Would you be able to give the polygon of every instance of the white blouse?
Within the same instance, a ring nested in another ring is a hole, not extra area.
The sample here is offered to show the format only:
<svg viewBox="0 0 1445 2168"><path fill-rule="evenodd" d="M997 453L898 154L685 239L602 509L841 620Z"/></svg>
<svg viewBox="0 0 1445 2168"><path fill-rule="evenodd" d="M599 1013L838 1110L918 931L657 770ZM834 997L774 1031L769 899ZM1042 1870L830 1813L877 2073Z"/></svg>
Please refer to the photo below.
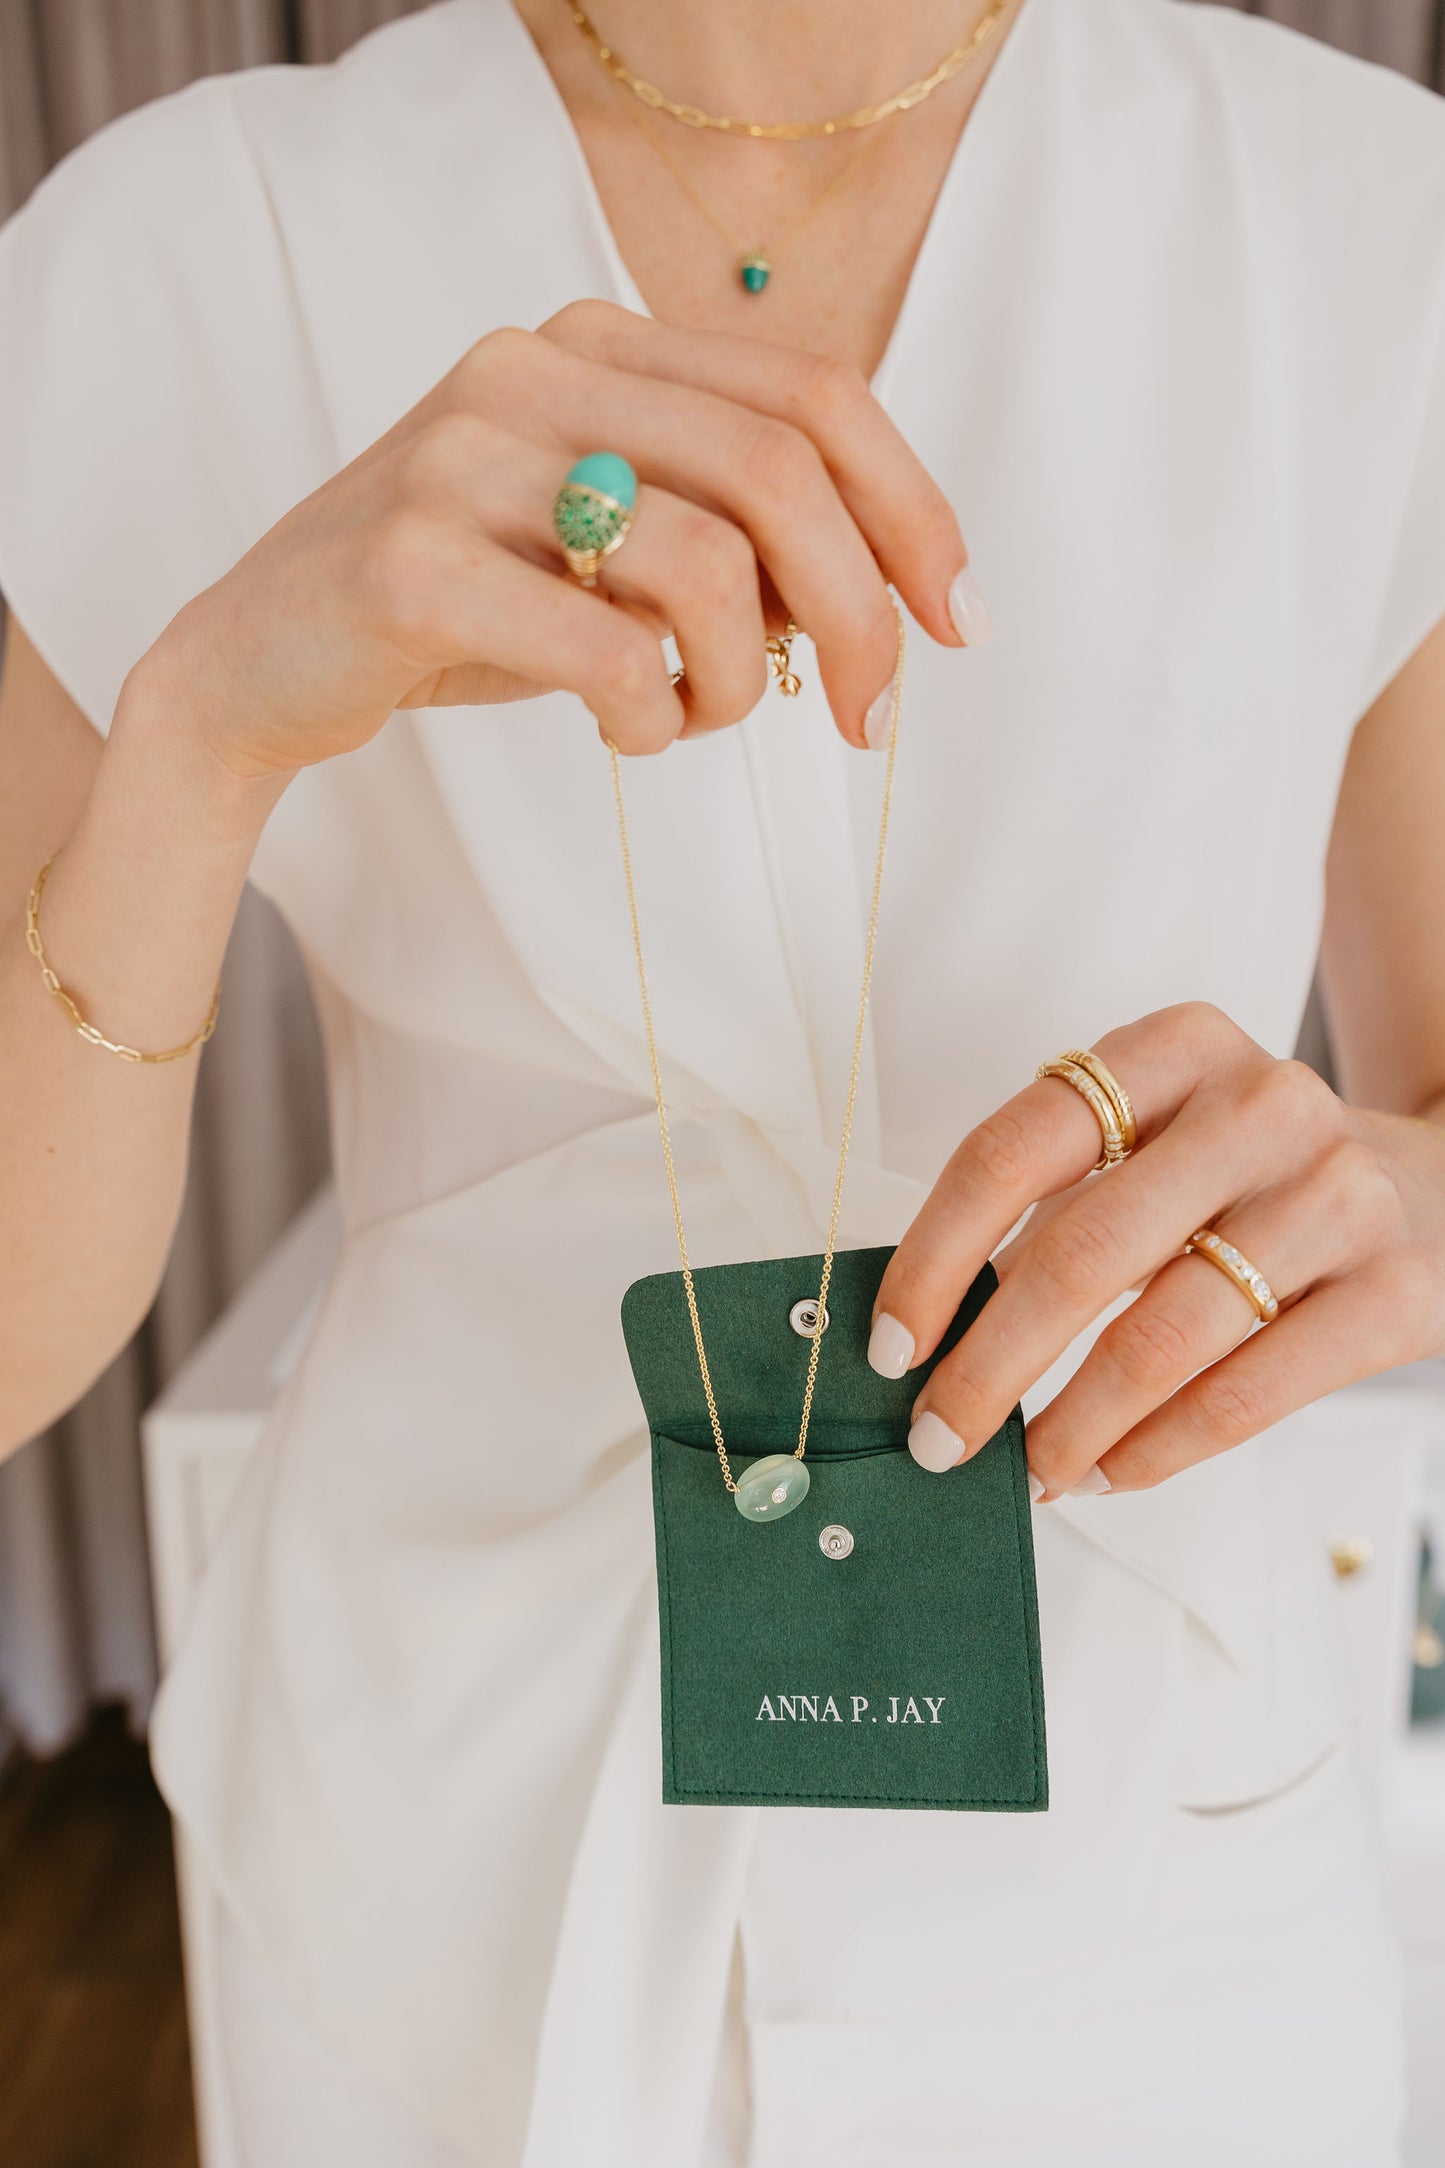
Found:
<svg viewBox="0 0 1445 2168"><path fill-rule="evenodd" d="M679 2168L700 2121L739 1923L758 2022L937 2006L946 1986L1021 1974L1128 1932L1140 1913L1166 1807L1253 1798L1303 1769L1340 1728L1307 1418L1151 1494L1061 1505L1037 1516L1054 1807L1042 1818L662 1808L649 1490L643 1432L616 1314L631 1279L673 1265L604 760L589 720L562 695L514 708L399 716L368 749L303 775L272 818L254 867L304 948L327 1038L344 1246L318 1320L227 1529L157 1716L160 1777L241 1924L316 2019L478 2160ZM1427 93L1249 18L1163 0L1028 0L953 159L879 381L880 396L959 509L999 624L994 646L965 656L913 639L872 1027L845 1214L849 1243L897 1239L959 1136L1058 1048L1179 999L1212 999L1277 1054L1293 1047L1317 952L1325 845L1351 728L1445 610L1445 112ZM417 399L480 334L597 293L640 308L553 85L505 0L448 0L372 36L335 68L260 71L203 84L119 124L65 164L0 238L0 587L61 680L102 730L126 670L181 604ZM804 697L627 773L634 846L690 1232L702 1262L819 1247L855 994L881 769L837 740L807 667Z"/></svg>

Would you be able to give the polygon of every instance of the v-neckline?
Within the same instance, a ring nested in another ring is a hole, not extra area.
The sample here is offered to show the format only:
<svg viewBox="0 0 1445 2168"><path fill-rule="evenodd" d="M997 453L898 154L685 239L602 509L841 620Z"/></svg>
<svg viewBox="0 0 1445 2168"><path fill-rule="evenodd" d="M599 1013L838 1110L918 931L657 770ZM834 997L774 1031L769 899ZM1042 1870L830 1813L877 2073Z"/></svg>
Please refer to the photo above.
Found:
<svg viewBox="0 0 1445 2168"><path fill-rule="evenodd" d="M799 1144L833 1138L842 1114L836 1102L846 1070L864 933L861 892L855 910L839 912L838 898L858 888L855 862L859 821L871 834L876 815L867 774L827 724L826 733L767 730L754 716L730 737L745 773L771 906L772 935L785 971L805 1092L785 1126ZM961 210L989 192L985 179L1002 129L1006 131L1020 63L1018 39L1037 35L1032 17L1048 0L1025 0L947 162L872 389L885 409L903 371L916 320L929 321L939 281L958 258ZM530 152L554 168L585 231L597 283L591 291L649 319L653 315L623 256L566 104L511 0L491 0L503 6L527 52L518 55L518 78L534 82L537 106L522 101L523 126L536 131ZM881 1131L875 1051L869 1046L855 1112L852 1220L871 1226L861 1187L864 1165L877 1158Z"/></svg>
<svg viewBox="0 0 1445 2168"><path fill-rule="evenodd" d="M943 245L943 235L951 224L954 205L971 186L973 168L985 158L988 136L1005 123L1007 106L1000 87L1018 73L1020 51L1026 49L1034 31L1034 20L1048 0L1024 0L966 118L944 172L883 353L870 381L875 396L886 408L917 298ZM525 51L525 64L563 134L593 237L606 264L613 290L609 297L634 313L650 318L654 315L624 258L572 116L535 43L510 0L500 0L501 8Z"/></svg>

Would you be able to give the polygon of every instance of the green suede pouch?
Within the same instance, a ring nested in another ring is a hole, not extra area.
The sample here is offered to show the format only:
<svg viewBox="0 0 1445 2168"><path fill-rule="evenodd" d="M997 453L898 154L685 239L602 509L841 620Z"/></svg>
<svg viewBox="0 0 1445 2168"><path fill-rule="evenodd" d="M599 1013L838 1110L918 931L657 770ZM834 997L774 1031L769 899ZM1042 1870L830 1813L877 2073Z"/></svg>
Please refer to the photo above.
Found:
<svg viewBox="0 0 1445 2168"><path fill-rule="evenodd" d="M1048 1805L1043 1700L1023 1420L1018 1410L979 1455L943 1476L921 1470L906 1450L911 1408L932 1366L955 1345L997 1284L990 1266L975 1281L933 1359L896 1382L877 1376L865 1361L872 1307L891 1248L836 1255L806 1455L812 1483L801 1506L773 1524L745 1521L724 1484L707 1415L681 1273L652 1276L629 1287L621 1309L628 1350L651 1431L662 1672L663 1798L668 1803L1029 1811ZM810 1345L792 1326L789 1312L818 1289L823 1259L815 1256L700 1269L694 1277L708 1359L735 1478L760 1456L794 1449ZM854 1539L845 1556L826 1553L819 1536L840 1527Z"/></svg>

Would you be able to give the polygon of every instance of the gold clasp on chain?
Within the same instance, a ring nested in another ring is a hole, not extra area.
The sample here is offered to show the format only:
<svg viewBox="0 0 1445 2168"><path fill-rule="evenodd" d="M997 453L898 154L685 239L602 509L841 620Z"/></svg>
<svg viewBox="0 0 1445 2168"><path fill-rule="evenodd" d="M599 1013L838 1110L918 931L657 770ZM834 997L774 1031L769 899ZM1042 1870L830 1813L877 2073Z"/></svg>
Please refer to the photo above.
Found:
<svg viewBox="0 0 1445 2168"><path fill-rule="evenodd" d="M801 680L791 667L791 652L793 641L799 636L800 630L790 615L782 634L769 638L766 643L769 666L783 696L794 697L801 691Z"/></svg>

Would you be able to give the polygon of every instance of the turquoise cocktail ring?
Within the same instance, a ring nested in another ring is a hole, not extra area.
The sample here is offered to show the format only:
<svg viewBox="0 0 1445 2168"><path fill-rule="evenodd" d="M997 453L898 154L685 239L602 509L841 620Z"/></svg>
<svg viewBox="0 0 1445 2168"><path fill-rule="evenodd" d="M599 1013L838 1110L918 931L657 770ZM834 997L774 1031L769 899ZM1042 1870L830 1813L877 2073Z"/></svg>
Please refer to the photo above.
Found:
<svg viewBox="0 0 1445 2168"><path fill-rule="evenodd" d="M631 526L638 494L637 475L627 460L614 452L600 451L583 456L570 470L552 504L552 526L571 573L584 587L596 586L599 563L623 545Z"/></svg>

